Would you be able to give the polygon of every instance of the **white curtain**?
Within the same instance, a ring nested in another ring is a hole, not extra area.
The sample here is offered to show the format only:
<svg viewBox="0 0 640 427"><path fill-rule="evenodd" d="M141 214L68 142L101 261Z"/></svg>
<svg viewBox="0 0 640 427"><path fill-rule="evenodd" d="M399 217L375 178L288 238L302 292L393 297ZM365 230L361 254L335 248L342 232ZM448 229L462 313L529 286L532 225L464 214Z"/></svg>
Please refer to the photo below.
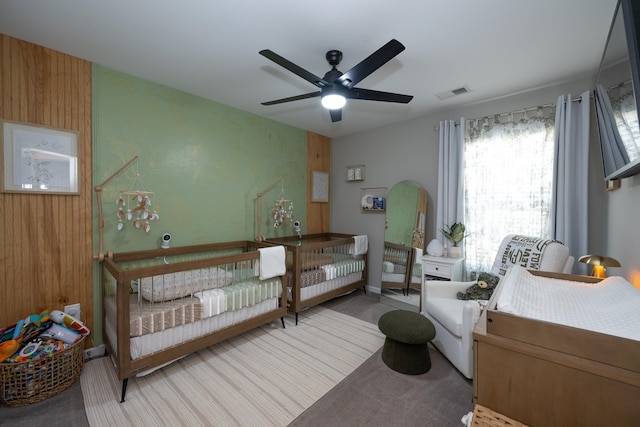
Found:
<svg viewBox="0 0 640 427"><path fill-rule="evenodd" d="M479 271L489 272L501 241L505 235L512 233L549 238L549 216L552 186L554 145L553 134L553 107L539 107L518 112L477 119L467 120L467 138L464 145L464 220L468 236L464 240L466 272Z"/></svg>
<svg viewBox="0 0 640 427"><path fill-rule="evenodd" d="M588 183L589 121L590 113L589 92L584 92L579 101L572 100L571 95L558 97L556 105L555 135L554 176L551 210L551 237L564 243L576 259L587 253L588 245ZM574 265L574 270L581 274L586 274L586 265Z"/></svg>
<svg viewBox="0 0 640 427"><path fill-rule="evenodd" d="M463 222L463 174L464 168L463 151L465 120L461 117L459 126L452 120L441 121L439 125L439 170L436 221L436 238L446 247L451 246L449 242L440 231L444 228L456 222Z"/></svg>

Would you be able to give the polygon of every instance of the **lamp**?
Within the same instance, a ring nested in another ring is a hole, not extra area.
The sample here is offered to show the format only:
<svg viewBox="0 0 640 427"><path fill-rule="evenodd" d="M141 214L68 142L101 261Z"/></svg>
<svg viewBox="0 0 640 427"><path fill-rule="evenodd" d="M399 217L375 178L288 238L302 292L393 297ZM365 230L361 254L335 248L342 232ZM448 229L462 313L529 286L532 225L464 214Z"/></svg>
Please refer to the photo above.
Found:
<svg viewBox="0 0 640 427"><path fill-rule="evenodd" d="M330 89L328 90L324 90L321 99L321 104L326 108L332 110L337 109L341 109L346 103L346 98L335 90Z"/></svg>
<svg viewBox="0 0 640 427"><path fill-rule="evenodd" d="M585 263L589 265L593 265L593 269L592 276L600 278L606 278L606 267L621 267L621 264L615 259L610 257L592 254L588 254L583 256L579 258L579 262Z"/></svg>

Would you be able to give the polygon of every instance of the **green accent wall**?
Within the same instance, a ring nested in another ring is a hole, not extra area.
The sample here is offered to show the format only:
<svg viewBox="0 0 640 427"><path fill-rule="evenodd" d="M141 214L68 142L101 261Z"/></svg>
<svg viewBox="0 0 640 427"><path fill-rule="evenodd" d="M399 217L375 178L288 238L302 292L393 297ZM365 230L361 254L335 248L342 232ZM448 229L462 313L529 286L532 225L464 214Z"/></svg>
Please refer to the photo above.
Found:
<svg viewBox="0 0 640 427"><path fill-rule="evenodd" d="M262 197L262 234L270 237L296 234L290 226L274 229L269 210L283 188L286 194L294 203L296 219L304 220L306 200L306 131L289 126L100 66L93 65L94 185L99 184L137 154L138 160L106 185L102 192L104 220L104 249L115 252L132 251L159 247L161 234L171 232L173 246L240 240L253 240L257 234L256 219L256 194L282 175L284 179ZM124 229L118 232L116 199L120 190L139 189L155 192L152 198L160 220L150 222L150 231L146 232L125 221ZM97 205L94 217L97 225Z"/></svg>
<svg viewBox="0 0 640 427"><path fill-rule="evenodd" d="M253 240L257 235L256 195L279 177L284 178L262 196L261 234L270 237L294 236L295 232L288 224L275 230L270 210L283 188L287 197L294 202L295 218L301 220L304 229L306 213L306 167L307 131L289 126L95 64L92 71L93 143L93 186L99 185L136 155L139 159L105 185L102 191L104 226L104 252L127 252L160 247L162 233L172 233L172 247L240 240ZM160 219L152 222L148 233L128 222L119 232L116 201L121 190L153 191L152 201ZM94 261L94 345L102 344L102 296L100 286L101 265ZM94 253L98 254L98 212L97 199L94 192L93 214L94 228Z"/></svg>

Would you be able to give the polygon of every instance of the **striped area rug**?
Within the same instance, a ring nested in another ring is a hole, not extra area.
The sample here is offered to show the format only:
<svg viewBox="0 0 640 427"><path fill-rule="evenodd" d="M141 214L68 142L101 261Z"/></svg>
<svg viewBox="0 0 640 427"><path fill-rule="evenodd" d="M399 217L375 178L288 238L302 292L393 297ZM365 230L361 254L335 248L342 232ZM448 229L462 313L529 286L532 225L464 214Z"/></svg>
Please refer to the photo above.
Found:
<svg viewBox="0 0 640 427"><path fill-rule="evenodd" d="M90 426L286 426L361 364L383 345L384 337L375 325L322 307L314 307L300 314L299 325L295 325L292 317L285 318L287 329L282 329L280 322L267 325L190 355L147 376L130 379L125 402L119 403L121 387L110 359L106 357L90 361L85 365L81 380L86 412Z"/></svg>

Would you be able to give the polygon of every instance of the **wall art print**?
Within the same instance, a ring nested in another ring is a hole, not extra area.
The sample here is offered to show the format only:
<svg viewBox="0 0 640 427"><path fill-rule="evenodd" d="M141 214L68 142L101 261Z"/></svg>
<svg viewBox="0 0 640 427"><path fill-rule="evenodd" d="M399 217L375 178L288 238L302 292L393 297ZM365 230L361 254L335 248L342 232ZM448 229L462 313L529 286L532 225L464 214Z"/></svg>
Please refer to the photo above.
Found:
<svg viewBox="0 0 640 427"><path fill-rule="evenodd" d="M1 153L3 170L1 191L9 192L48 193L79 194L78 136L77 132L49 128L41 126L9 121L0 121L2 125Z"/></svg>

